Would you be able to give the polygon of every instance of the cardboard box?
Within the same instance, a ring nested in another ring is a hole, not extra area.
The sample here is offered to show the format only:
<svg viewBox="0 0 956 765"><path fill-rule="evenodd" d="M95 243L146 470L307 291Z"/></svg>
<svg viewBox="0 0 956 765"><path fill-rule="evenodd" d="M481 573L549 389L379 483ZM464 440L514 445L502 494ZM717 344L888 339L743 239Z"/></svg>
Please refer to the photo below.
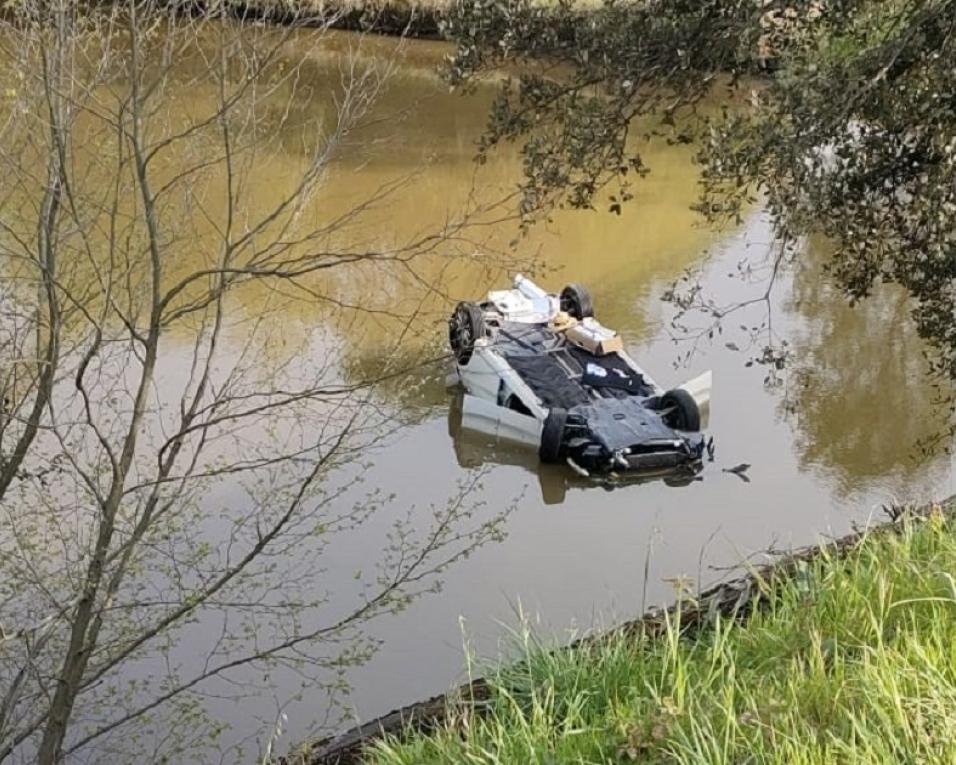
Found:
<svg viewBox="0 0 956 765"><path fill-rule="evenodd" d="M566 332L569 328L577 323L577 319L573 318L567 312L561 311L557 313L550 323L550 328L556 332Z"/></svg>
<svg viewBox="0 0 956 765"><path fill-rule="evenodd" d="M614 331L602 326L595 320L590 317L568 327L564 333L568 340L578 346L585 349L598 356L606 355L614 352L623 350L623 343L621 337Z"/></svg>

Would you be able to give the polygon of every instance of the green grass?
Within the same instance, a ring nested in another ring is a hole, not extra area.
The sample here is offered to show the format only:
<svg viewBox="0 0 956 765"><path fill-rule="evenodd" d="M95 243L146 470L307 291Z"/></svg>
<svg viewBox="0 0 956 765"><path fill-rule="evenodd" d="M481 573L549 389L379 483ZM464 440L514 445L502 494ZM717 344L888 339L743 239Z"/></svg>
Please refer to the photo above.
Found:
<svg viewBox="0 0 956 765"><path fill-rule="evenodd" d="M573 650L553 651L539 644L528 631L521 632L521 660L492 674L493 697L488 715L460 714L435 733L381 741L368 751L367 762L376 765L420 765L426 763L541 763L787 763L955 763L956 759L956 524L935 513L927 520L905 520L899 534L875 534L840 558L825 554L775 589L771 603L739 623L724 619L689 638L679 638L676 622L661 639L617 637Z"/></svg>

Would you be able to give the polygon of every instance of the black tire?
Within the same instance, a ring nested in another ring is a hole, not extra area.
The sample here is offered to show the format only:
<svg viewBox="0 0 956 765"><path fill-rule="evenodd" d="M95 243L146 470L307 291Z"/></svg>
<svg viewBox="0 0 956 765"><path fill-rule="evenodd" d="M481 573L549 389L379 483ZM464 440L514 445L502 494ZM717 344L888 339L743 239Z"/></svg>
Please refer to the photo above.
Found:
<svg viewBox="0 0 956 765"><path fill-rule="evenodd" d="M552 464L560 462L563 448L563 438L567 417L567 411L561 408L552 408L546 418L543 425L539 450L539 456L542 462Z"/></svg>
<svg viewBox="0 0 956 765"><path fill-rule="evenodd" d="M577 283L572 283L564 287L560 295L560 308L571 316L579 320L594 316L593 303L593 299L588 289Z"/></svg>
<svg viewBox="0 0 956 765"><path fill-rule="evenodd" d="M700 410L695 400L685 389L674 389L665 393L660 400L660 408L664 410L672 410L665 415L664 421L668 426L677 430L688 432L696 432L700 430L701 422Z"/></svg>
<svg viewBox="0 0 956 765"><path fill-rule="evenodd" d="M476 304L469 302L462 302L457 305L449 320L449 344L458 364L463 366L468 364L472 356L475 341L485 335L485 327L482 311Z"/></svg>

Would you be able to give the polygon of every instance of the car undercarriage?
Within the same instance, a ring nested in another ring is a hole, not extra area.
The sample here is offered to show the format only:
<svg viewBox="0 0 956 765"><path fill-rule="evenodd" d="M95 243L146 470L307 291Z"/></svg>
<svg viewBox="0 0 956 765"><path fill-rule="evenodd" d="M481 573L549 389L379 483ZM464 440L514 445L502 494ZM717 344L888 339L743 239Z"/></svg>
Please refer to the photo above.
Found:
<svg viewBox="0 0 956 765"><path fill-rule="evenodd" d="M456 377L466 391L463 425L536 447L542 462L566 463L579 474L587 476L674 469L700 463L706 442L701 430L701 405L709 399L710 374L665 392L627 354L614 333L595 322L590 294L579 285L570 285L559 295L548 294L519 275L512 291L490 293L486 302L459 304L449 322L449 340L456 359Z"/></svg>

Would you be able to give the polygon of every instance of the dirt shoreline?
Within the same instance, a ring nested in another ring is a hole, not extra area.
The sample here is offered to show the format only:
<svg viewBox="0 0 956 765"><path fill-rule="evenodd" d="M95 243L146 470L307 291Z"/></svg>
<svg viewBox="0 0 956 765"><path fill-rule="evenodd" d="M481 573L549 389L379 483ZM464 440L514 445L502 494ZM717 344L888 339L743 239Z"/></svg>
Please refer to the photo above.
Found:
<svg viewBox="0 0 956 765"><path fill-rule="evenodd" d="M308 1L300 4L246 1L238 0L229 4L230 11L235 18L285 26L299 26L305 28L328 27L341 30L426 40L444 40L441 28L445 9L437 5L412 5L406 2L395 2L378 0L371 3L358 3L342 0L324 1L313 9Z"/></svg>
<svg viewBox="0 0 956 765"><path fill-rule="evenodd" d="M655 638L663 634L679 608L682 633L689 636L711 624L716 616L742 618L771 597L776 587L796 574L808 563L823 555L843 555L874 534L899 533L904 519L925 518L941 509L948 515L956 512L955 497L941 503L918 507L884 506L888 521L849 534L833 541L794 550L767 564L753 567L747 574L715 585L702 592L694 599L676 603L667 608L652 609L641 617L620 625L609 632L587 636L560 650L572 649L583 644L597 643L613 635L644 635ZM276 759L276 765L361 765L364 747L385 735L397 736L407 731L428 732L450 719L462 717L463 712L481 714L481 706L489 699L489 686L480 678L447 693L405 706L335 736L304 744L295 754Z"/></svg>

